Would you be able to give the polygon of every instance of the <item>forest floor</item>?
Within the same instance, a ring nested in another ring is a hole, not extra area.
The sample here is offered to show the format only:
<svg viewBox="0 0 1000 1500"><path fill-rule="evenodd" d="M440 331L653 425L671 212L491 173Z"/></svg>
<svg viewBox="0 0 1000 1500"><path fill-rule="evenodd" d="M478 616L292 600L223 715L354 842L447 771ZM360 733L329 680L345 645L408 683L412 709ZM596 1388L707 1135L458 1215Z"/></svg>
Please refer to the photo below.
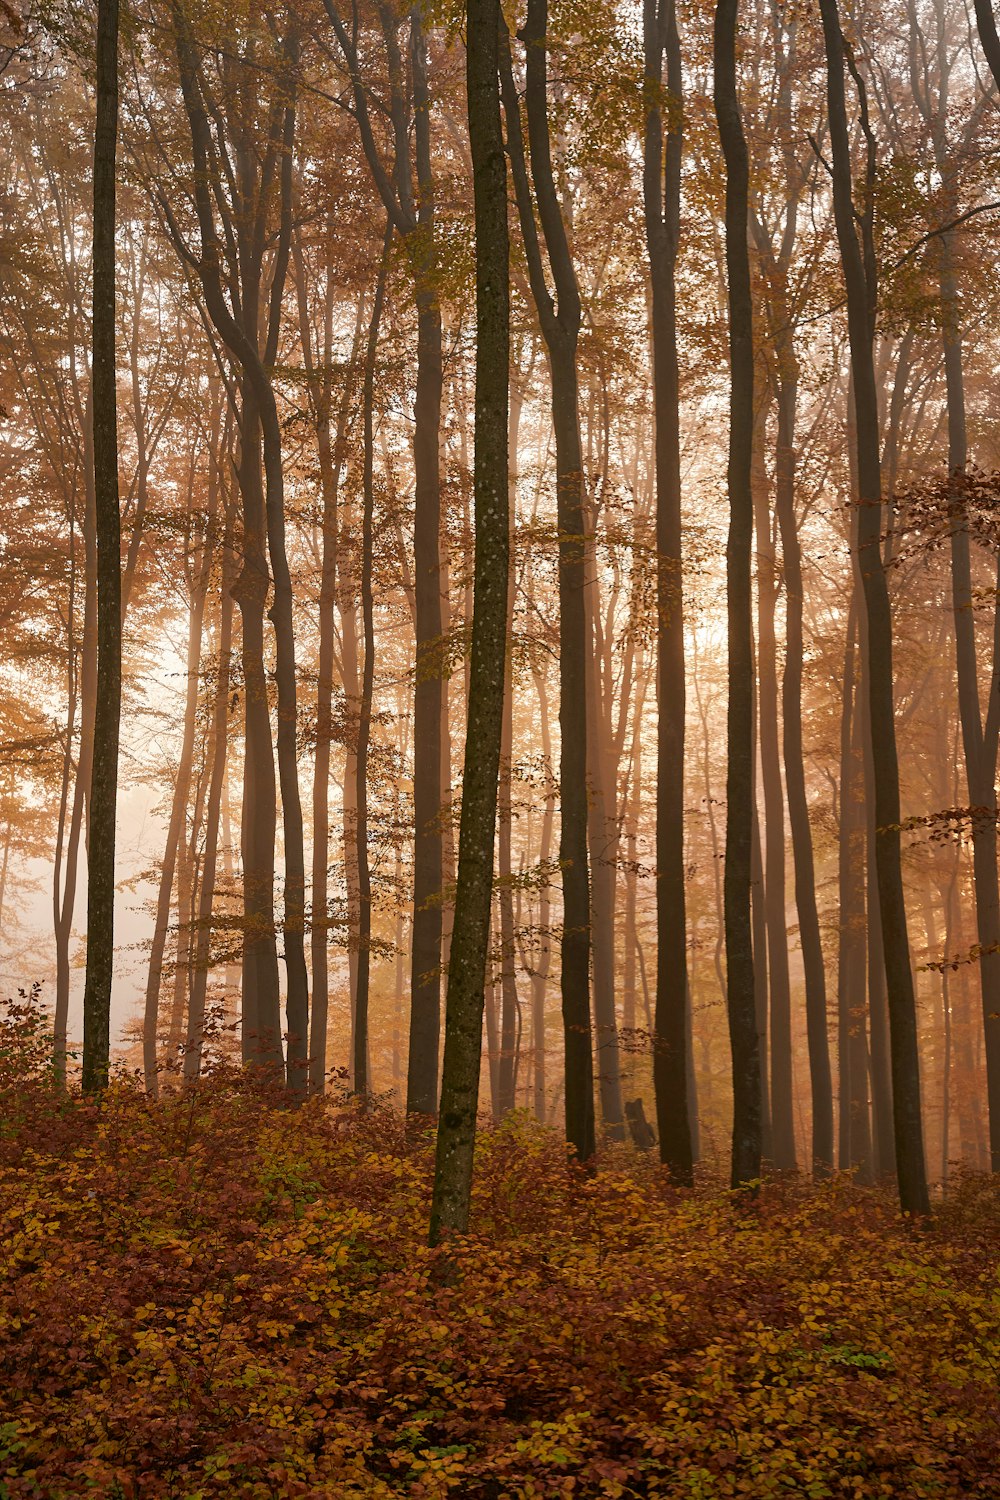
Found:
<svg viewBox="0 0 1000 1500"><path fill-rule="evenodd" d="M481 1136L472 1234L442 1254L425 1248L433 1137L406 1138L398 1118L379 1110L363 1119L322 1100L291 1111L223 1073L186 1097L175 1091L150 1104L135 1083L117 1082L100 1108L63 1098L0 1047L0 1497L141 1496L531 1497L584 1496L1000 1496L1000 1192L983 1178L959 1182L922 1231L901 1224L891 1199L838 1180L816 1188L800 1182L765 1184L755 1204L740 1204L711 1182L685 1194L668 1189L652 1160L615 1147L588 1179L569 1168L560 1139L520 1117Z"/></svg>

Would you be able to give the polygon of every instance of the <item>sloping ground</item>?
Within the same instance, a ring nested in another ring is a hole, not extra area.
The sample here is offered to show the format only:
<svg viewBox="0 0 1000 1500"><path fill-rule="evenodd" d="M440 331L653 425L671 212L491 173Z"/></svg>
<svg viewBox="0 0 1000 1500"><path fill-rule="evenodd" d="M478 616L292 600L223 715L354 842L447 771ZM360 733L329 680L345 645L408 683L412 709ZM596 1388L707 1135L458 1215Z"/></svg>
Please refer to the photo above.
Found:
<svg viewBox="0 0 1000 1500"><path fill-rule="evenodd" d="M650 1163L610 1154L589 1181L568 1170L559 1140L520 1120L482 1138L473 1238L452 1248L447 1265L424 1247L431 1142L409 1142L386 1113L358 1121L328 1104L287 1111L248 1087L218 1076L194 1096L149 1105L133 1085L118 1084L99 1113L27 1081L6 1088L0 1157L0 1496L412 1496L505 1497L592 1496L1000 1496L1000 1193L985 1181L963 1183L924 1232L903 1227L889 1202L837 1183L821 1189L769 1185L750 1209L709 1185L687 1196L669 1192Z"/></svg>

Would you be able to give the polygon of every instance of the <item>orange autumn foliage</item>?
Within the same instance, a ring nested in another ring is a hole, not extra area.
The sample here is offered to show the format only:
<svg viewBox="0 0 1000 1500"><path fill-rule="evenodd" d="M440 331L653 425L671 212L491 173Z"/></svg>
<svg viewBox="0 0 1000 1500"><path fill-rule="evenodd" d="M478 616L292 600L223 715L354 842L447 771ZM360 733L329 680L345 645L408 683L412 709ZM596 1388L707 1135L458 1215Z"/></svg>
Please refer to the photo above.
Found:
<svg viewBox="0 0 1000 1500"><path fill-rule="evenodd" d="M668 1189L652 1163L616 1148L588 1179L569 1168L560 1139L519 1117L480 1138L472 1236L435 1253L425 1247L431 1162L429 1138L408 1139L388 1108L360 1117L327 1100L291 1110L221 1061L197 1089L152 1102L122 1077L99 1107L57 1093L46 1064L40 1016L29 1000L8 1014L0 1048L0 1497L359 1497L750 1496L998 1496L1000 1308L994 1252L1000 1230L1000 1192L986 1180L963 1181L922 1232L900 1224L892 1203L840 1179L822 1188L768 1183L750 1208L708 1183L685 1195Z"/></svg>

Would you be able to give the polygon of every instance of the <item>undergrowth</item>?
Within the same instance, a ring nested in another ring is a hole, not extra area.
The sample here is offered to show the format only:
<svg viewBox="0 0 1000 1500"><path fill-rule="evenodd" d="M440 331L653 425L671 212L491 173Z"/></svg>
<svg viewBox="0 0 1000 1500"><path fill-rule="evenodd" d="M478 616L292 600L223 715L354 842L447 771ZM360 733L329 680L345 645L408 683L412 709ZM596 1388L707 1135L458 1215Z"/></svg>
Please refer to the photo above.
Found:
<svg viewBox="0 0 1000 1500"><path fill-rule="evenodd" d="M409 1136L387 1108L360 1117L341 1102L312 1101L293 1111L235 1068L218 1062L198 1089L149 1102L134 1081L120 1077L99 1107L61 1094L41 1048L27 1045L33 1007L27 1001L0 1032L0 1497L410 1496L490 1500L537 1497L1000 1496L1000 1285L1000 1192L982 1178L962 1181L923 1231L902 1225L891 1201L839 1179L817 1188L800 1183L766 1184L752 1207L708 1183L687 1194L669 1190L653 1163L616 1147L590 1178L573 1171L559 1138L519 1116L480 1137L472 1235L435 1253L425 1247L433 1139Z"/></svg>

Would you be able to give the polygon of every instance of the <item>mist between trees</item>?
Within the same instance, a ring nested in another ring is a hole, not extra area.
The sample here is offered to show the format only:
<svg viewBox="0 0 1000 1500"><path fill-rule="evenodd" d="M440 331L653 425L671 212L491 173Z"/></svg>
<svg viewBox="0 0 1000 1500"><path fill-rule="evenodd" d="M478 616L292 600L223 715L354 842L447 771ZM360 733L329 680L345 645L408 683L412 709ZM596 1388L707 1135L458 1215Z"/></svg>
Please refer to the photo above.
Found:
<svg viewBox="0 0 1000 1500"><path fill-rule="evenodd" d="M100 0L99 8L0 6L3 188L0 198L0 618L0 923L5 982L43 985L59 1081L100 1094L112 1062L140 1072L150 1095L194 1087L210 1045L284 1080L291 1101L345 1086L356 1102L439 1119L432 1237L467 1228L476 1118L525 1110L560 1132L583 1165L617 1141L655 1148L675 1185L703 1170L750 1190L770 1171L896 1181L903 1210L923 1216L954 1166L1000 1166L1000 934L996 784L1000 681L997 281L1000 45L988 1L850 5L529 3L525 11L314 0L275 5Z"/></svg>

